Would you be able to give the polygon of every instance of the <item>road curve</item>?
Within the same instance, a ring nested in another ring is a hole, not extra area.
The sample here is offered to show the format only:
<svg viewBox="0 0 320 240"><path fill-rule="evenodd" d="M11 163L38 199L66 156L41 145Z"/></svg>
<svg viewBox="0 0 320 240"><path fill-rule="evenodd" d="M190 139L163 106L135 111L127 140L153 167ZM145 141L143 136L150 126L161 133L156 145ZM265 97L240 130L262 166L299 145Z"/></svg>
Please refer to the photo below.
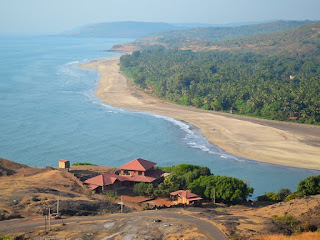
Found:
<svg viewBox="0 0 320 240"><path fill-rule="evenodd" d="M116 219L126 217L126 218L142 216L167 217L175 218L184 220L194 224L198 227L200 231L204 233L208 239L217 240L227 240L228 238L216 227L212 224L207 221L203 220L190 216L185 215L178 213L169 212L163 211L145 211L143 212L137 212L125 214L119 214L106 216L96 217L81 217L66 219L63 220L64 223L80 222L85 221L94 221ZM0 222L0 232L6 232L26 228L32 228L34 227L43 226L44 224L43 220L34 220L23 219L19 220L7 221ZM53 220L52 225L61 223L61 221Z"/></svg>

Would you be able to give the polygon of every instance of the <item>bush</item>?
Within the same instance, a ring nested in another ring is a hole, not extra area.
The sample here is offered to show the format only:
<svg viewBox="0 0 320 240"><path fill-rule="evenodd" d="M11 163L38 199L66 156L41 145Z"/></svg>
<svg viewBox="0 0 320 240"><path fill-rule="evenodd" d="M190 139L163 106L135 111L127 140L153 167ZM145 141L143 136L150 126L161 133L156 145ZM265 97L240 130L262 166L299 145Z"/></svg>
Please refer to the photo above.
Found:
<svg viewBox="0 0 320 240"><path fill-rule="evenodd" d="M260 201L266 201L279 202L280 200L279 195L275 193L271 192L268 192L263 195L257 197L257 200Z"/></svg>
<svg viewBox="0 0 320 240"><path fill-rule="evenodd" d="M0 235L0 240L12 240L13 238L6 235Z"/></svg>
<svg viewBox="0 0 320 240"><path fill-rule="evenodd" d="M209 176L201 176L197 179L192 182L188 187L192 190L192 192L197 194L203 197L211 200L216 199L216 201L221 201L227 203L236 203L244 200L254 192L253 188L249 188L246 183L241 180L236 178L216 175L211 175Z"/></svg>
<svg viewBox="0 0 320 240"><path fill-rule="evenodd" d="M293 216L291 215L287 215L281 216L273 215L272 218L273 219L280 222L293 228L293 229L297 229L297 226L298 228L300 222Z"/></svg>
<svg viewBox="0 0 320 240"><path fill-rule="evenodd" d="M88 165L97 166L97 165L86 162L76 162L78 163L73 163L72 166L77 166Z"/></svg>
<svg viewBox="0 0 320 240"><path fill-rule="evenodd" d="M290 189L286 188L282 188L278 193L279 199L282 201L286 200L286 199L291 193Z"/></svg>
<svg viewBox="0 0 320 240"><path fill-rule="evenodd" d="M118 195L116 191L105 191L105 193L104 194L111 198L116 199L118 199Z"/></svg>
<svg viewBox="0 0 320 240"><path fill-rule="evenodd" d="M291 193L291 191L289 189L285 188L281 189L280 189L278 193L270 192L268 192L263 195L257 197L257 200L260 201L269 201L278 202L286 200L286 197L290 195Z"/></svg>
<svg viewBox="0 0 320 240"><path fill-rule="evenodd" d="M146 193L147 189L147 184L143 182L141 182L139 183L134 185L133 192L141 196L142 196Z"/></svg>
<svg viewBox="0 0 320 240"><path fill-rule="evenodd" d="M299 182L297 188L297 192L299 196L304 196L320 194L320 175L316 176L311 176Z"/></svg>
<svg viewBox="0 0 320 240"><path fill-rule="evenodd" d="M298 198L299 198L298 194L294 193L289 195L288 195L285 200L288 201Z"/></svg>

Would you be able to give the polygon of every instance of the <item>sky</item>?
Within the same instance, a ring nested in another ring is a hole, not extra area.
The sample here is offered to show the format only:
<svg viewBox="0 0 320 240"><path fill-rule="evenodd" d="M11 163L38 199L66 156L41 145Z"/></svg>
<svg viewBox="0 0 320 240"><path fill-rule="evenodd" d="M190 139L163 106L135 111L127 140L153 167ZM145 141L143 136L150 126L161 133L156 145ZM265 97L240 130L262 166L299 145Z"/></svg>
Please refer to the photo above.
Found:
<svg viewBox="0 0 320 240"><path fill-rule="evenodd" d="M320 0L82 0L0 0L0 34L47 34L59 33L79 27L88 24L104 22L125 21L160 22L175 23L204 23L217 24L247 22L255 22L269 20L320 20Z"/></svg>

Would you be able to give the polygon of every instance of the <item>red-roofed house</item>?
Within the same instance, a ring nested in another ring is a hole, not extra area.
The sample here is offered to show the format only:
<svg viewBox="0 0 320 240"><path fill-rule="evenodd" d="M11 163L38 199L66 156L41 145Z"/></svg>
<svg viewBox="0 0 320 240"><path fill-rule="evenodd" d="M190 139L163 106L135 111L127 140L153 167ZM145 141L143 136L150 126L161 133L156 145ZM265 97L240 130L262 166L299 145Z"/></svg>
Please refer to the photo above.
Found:
<svg viewBox="0 0 320 240"><path fill-rule="evenodd" d="M119 167L119 175L115 174L103 174L89 179L84 182L90 189L94 190L98 193L102 192L106 190L129 186L141 182L150 183L154 183L160 181L164 172L153 167L157 164L156 163L139 158Z"/></svg>
<svg viewBox="0 0 320 240"><path fill-rule="evenodd" d="M88 179L84 182L87 186L89 188L92 190L95 190L95 192L100 193L106 190L108 190L116 188L123 186L123 184L127 179L124 177L111 173L105 173L92 178Z"/></svg>
<svg viewBox="0 0 320 240"><path fill-rule="evenodd" d="M181 190L177 190L179 191L171 192L170 195L173 201L175 201L179 204L180 203L188 205L201 205L202 199L202 198L195 194L190 192L191 191Z"/></svg>
<svg viewBox="0 0 320 240"><path fill-rule="evenodd" d="M148 172L154 170L154 165L155 167L156 163L139 158L134 160L133 160L128 163L124 164L123 166L119 167L120 171L120 175L127 176L146 176Z"/></svg>

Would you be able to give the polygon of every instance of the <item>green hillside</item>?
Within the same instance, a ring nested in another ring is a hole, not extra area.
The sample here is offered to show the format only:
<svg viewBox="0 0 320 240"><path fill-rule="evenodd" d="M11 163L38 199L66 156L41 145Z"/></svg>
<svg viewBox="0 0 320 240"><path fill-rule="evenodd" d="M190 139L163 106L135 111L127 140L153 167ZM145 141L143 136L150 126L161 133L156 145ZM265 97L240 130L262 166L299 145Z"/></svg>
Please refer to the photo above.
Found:
<svg viewBox="0 0 320 240"><path fill-rule="evenodd" d="M250 37L212 43L212 46L215 46L221 49L225 49L259 53L259 54L276 55L283 54L300 57L305 57L305 55L320 56L320 21L312 24L306 25L300 27L285 31L274 33L261 35Z"/></svg>

